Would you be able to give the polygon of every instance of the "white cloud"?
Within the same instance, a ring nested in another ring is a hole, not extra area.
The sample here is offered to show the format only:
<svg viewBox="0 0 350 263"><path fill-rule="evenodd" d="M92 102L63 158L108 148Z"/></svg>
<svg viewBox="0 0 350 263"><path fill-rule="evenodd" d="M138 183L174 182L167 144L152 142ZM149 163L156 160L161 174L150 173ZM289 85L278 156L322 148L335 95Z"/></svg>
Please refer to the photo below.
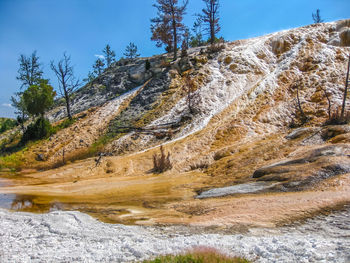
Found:
<svg viewBox="0 0 350 263"><path fill-rule="evenodd" d="M12 108L12 105L8 103L3 103L2 106Z"/></svg>
<svg viewBox="0 0 350 263"><path fill-rule="evenodd" d="M105 59L106 58L102 55L96 54L94 56L101 59Z"/></svg>

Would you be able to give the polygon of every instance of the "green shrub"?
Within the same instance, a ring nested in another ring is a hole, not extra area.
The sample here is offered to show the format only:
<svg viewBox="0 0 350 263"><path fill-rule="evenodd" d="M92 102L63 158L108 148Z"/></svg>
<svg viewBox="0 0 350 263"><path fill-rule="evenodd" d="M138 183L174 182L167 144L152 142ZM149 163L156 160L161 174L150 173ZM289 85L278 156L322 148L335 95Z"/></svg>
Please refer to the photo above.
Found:
<svg viewBox="0 0 350 263"><path fill-rule="evenodd" d="M150 61L147 59L145 63L145 68L147 72L151 67Z"/></svg>
<svg viewBox="0 0 350 263"><path fill-rule="evenodd" d="M17 124L16 120L10 119L0 119L0 133L2 133L13 128L13 127L17 126Z"/></svg>
<svg viewBox="0 0 350 263"><path fill-rule="evenodd" d="M146 260L142 263L248 263L251 262L243 258L237 257L232 257L225 255L221 253L216 249L203 247L187 253L179 255L173 255L161 256L156 258L152 260Z"/></svg>
<svg viewBox="0 0 350 263"><path fill-rule="evenodd" d="M21 142L25 143L32 140L37 140L49 137L53 132L54 131L50 123L46 118L40 117L35 122L30 124L27 128L23 135Z"/></svg>
<svg viewBox="0 0 350 263"><path fill-rule="evenodd" d="M67 118L64 120L59 124L54 127L52 127L52 133L55 133L63 129L67 128L76 122L76 119L75 118L71 119Z"/></svg>

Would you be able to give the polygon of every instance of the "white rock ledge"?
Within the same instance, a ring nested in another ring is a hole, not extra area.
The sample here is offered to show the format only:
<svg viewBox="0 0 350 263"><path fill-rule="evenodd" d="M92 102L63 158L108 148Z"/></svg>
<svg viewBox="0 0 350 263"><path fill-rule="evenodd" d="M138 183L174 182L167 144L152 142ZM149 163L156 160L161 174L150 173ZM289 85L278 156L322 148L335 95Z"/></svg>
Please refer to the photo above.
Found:
<svg viewBox="0 0 350 263"><path fill-rule="evenodd" d="M57 211L46 214L38 214L11 212L0 209L0 262L127 262L149 258L159 254L166 254L179 252L197 246L209 246L218 248L229 254L241 255L259 262L350 262L350 230L348 222L349 210L337 217L324 217L312 220L301 226L270 230L262 229L251 230L249 234L235 234L231 235L215 234L190 234L191 231L176 231L176 227L161 228L117 225L102 223L83 213L66 211Z"/></svg>

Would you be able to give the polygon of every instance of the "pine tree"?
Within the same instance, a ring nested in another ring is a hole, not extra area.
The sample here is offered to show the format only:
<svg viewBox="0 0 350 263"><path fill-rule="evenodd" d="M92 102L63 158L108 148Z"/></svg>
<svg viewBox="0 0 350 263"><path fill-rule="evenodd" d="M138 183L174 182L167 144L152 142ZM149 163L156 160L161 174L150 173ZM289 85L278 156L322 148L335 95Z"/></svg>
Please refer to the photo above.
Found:
<svg viewBox="0 0 350 263"><path fill-rule="evenodd" d="M17 114L17 121L20 125L23 132L23 133L25 132L25 128L24 124L28 117L28 113L23 98L23 92L16 92L14 96L11 96L11 106L15 108L15 114Z"/></svg>
<svg viewBox="0 0 350 263"><path fill-rule="evenodd" d="M138 48L137 47L134 43L130 42L128 46L127 45L126 49L124 53L124 56L129 59L133 59L140 56L141 55L137 53Z"/></svg>
<svg viewBox="0 0 350 263"><path fill-rule="evenodd" d="M320 15L320 11L321 10L317 9L315 14L314 12L312 15L313 20L315 24L320 23L321 23L325 20L322 20Z"/></svg>
<svg viewBox="0 0 350 263"><path fill-rule="evenodd" d="M39 62L39 58L35 50L28 58L25 54L21 54L18 60L20 64L18 72L16 79L20 81L21 83L20 89L25 88L29 88L30 86L39 84L43 74L42 67ZM15 93L11 98L11 105L15 108L15 112L17 115L17 119L24 133L25 130L24 123L28 117L28 112L25 104L23 98L23 92L21 91Z"/></svg>
<svg viewBox="0 0 350 263"><path fill-rule="evenodd" d="M98 58L95 62L95 64L93 66L94 72L97 76L101 75L104 69L105 64L102 59Z"/></svg>
<svg viewBox="0 0 350 263"><path fill-rule="evenodd" d="M185 27L182 22L188 2L188 0L184 1L182 5L178 5L178 0L157 0L157 4L152 5L158 10L157 17L151 20L152 24L151 26L152 36L151 40L157 41L157 46L162 46L164 43L167 47L169 53L171 49L174 53L174 60L178 59L177 58L178 43L181 39L181 35Z"/></svg>
<svg viewBox="0 0 350 263"><path fill-rule="evenodd" d="M21 81L22 83L20 88L27 87L34 85L39 83L41 78L42 78L43 73L41 65L39 62L39 58L36 54L35 50L30 57L24 56L26 55L21 54L19 59L20 65L18 72L17 80Z"/></svg>
<svg viewBox="0 0 350 263"><path fill-rule="evenodd" d="M44 114L53 104L56 94L52 87L46 79L41 79L38 84L31 85L30 87L23 92L23 100L27 110L30 115L44 117Z"/></svg>
<svg viewBox="0 0 350 263"><path fill-rule="evenodd" d="M115 56L116 56L114 51L113 51L109 45L108 43L105 48L104 48L102 52L103 52L105 59L107 67L111 67L110 66L114 61L115 63Z"/></svg>
<svg viewBox="0 0 350 263"><path fill-rule="evenodd" d="M199 17L197 17L197 18L193 25L192 30L193 34L194 34L191 38L189 45L192 47L202 46L204 44L202 30L202 22L203 22L201 18Z"/></svg>
<svg viewBox="0 0 350 263"><path fill-rule="evenodd" d="M200 17L204 23L206 23L207 27L206 29L210 36L210 40L209 40L212 45L214 44L216 39L216 35L220 30L221 29L219 23L219 0L203 0L206 6L203 10L202 8L202 14L200 14Z"/></svg>

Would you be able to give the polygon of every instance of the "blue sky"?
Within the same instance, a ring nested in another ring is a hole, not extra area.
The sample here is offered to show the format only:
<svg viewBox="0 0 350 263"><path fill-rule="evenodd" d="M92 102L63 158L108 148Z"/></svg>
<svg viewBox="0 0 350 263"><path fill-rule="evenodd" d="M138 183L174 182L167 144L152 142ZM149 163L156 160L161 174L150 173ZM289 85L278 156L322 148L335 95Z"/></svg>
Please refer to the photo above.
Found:
<svg viewBox="0 0 350 263"><path fill-rule="evenodd" d="M51 84L56 88L57 82L49 66L51 59L56 61L61 58L64 51L70 53L77 77L85 78L96 58L108 42L120 59L129 41L137 45L142 56L149 56L165 52L161 48L157 48L154 42L150 41L150 19L157 13L152 5L156 0L9 0L0 0L0 116L14 116L13 109L9 106L11 94L19 90L20 84L16 79L18 67L18 58L20 54L30 55L36 49L44 70L44 76L50 79ZM285 29L302 26L312 23L311 15L318 7L321 11L321 16L326 21L331 21L349 18L350 0L293 0L288 1L272 0L220 0L221 30L220 34L227 40L234 40L248 38ZM193 14L200 12L203 5L203 0L189 0L185 24L191 28L194 20Z"/></svg>

